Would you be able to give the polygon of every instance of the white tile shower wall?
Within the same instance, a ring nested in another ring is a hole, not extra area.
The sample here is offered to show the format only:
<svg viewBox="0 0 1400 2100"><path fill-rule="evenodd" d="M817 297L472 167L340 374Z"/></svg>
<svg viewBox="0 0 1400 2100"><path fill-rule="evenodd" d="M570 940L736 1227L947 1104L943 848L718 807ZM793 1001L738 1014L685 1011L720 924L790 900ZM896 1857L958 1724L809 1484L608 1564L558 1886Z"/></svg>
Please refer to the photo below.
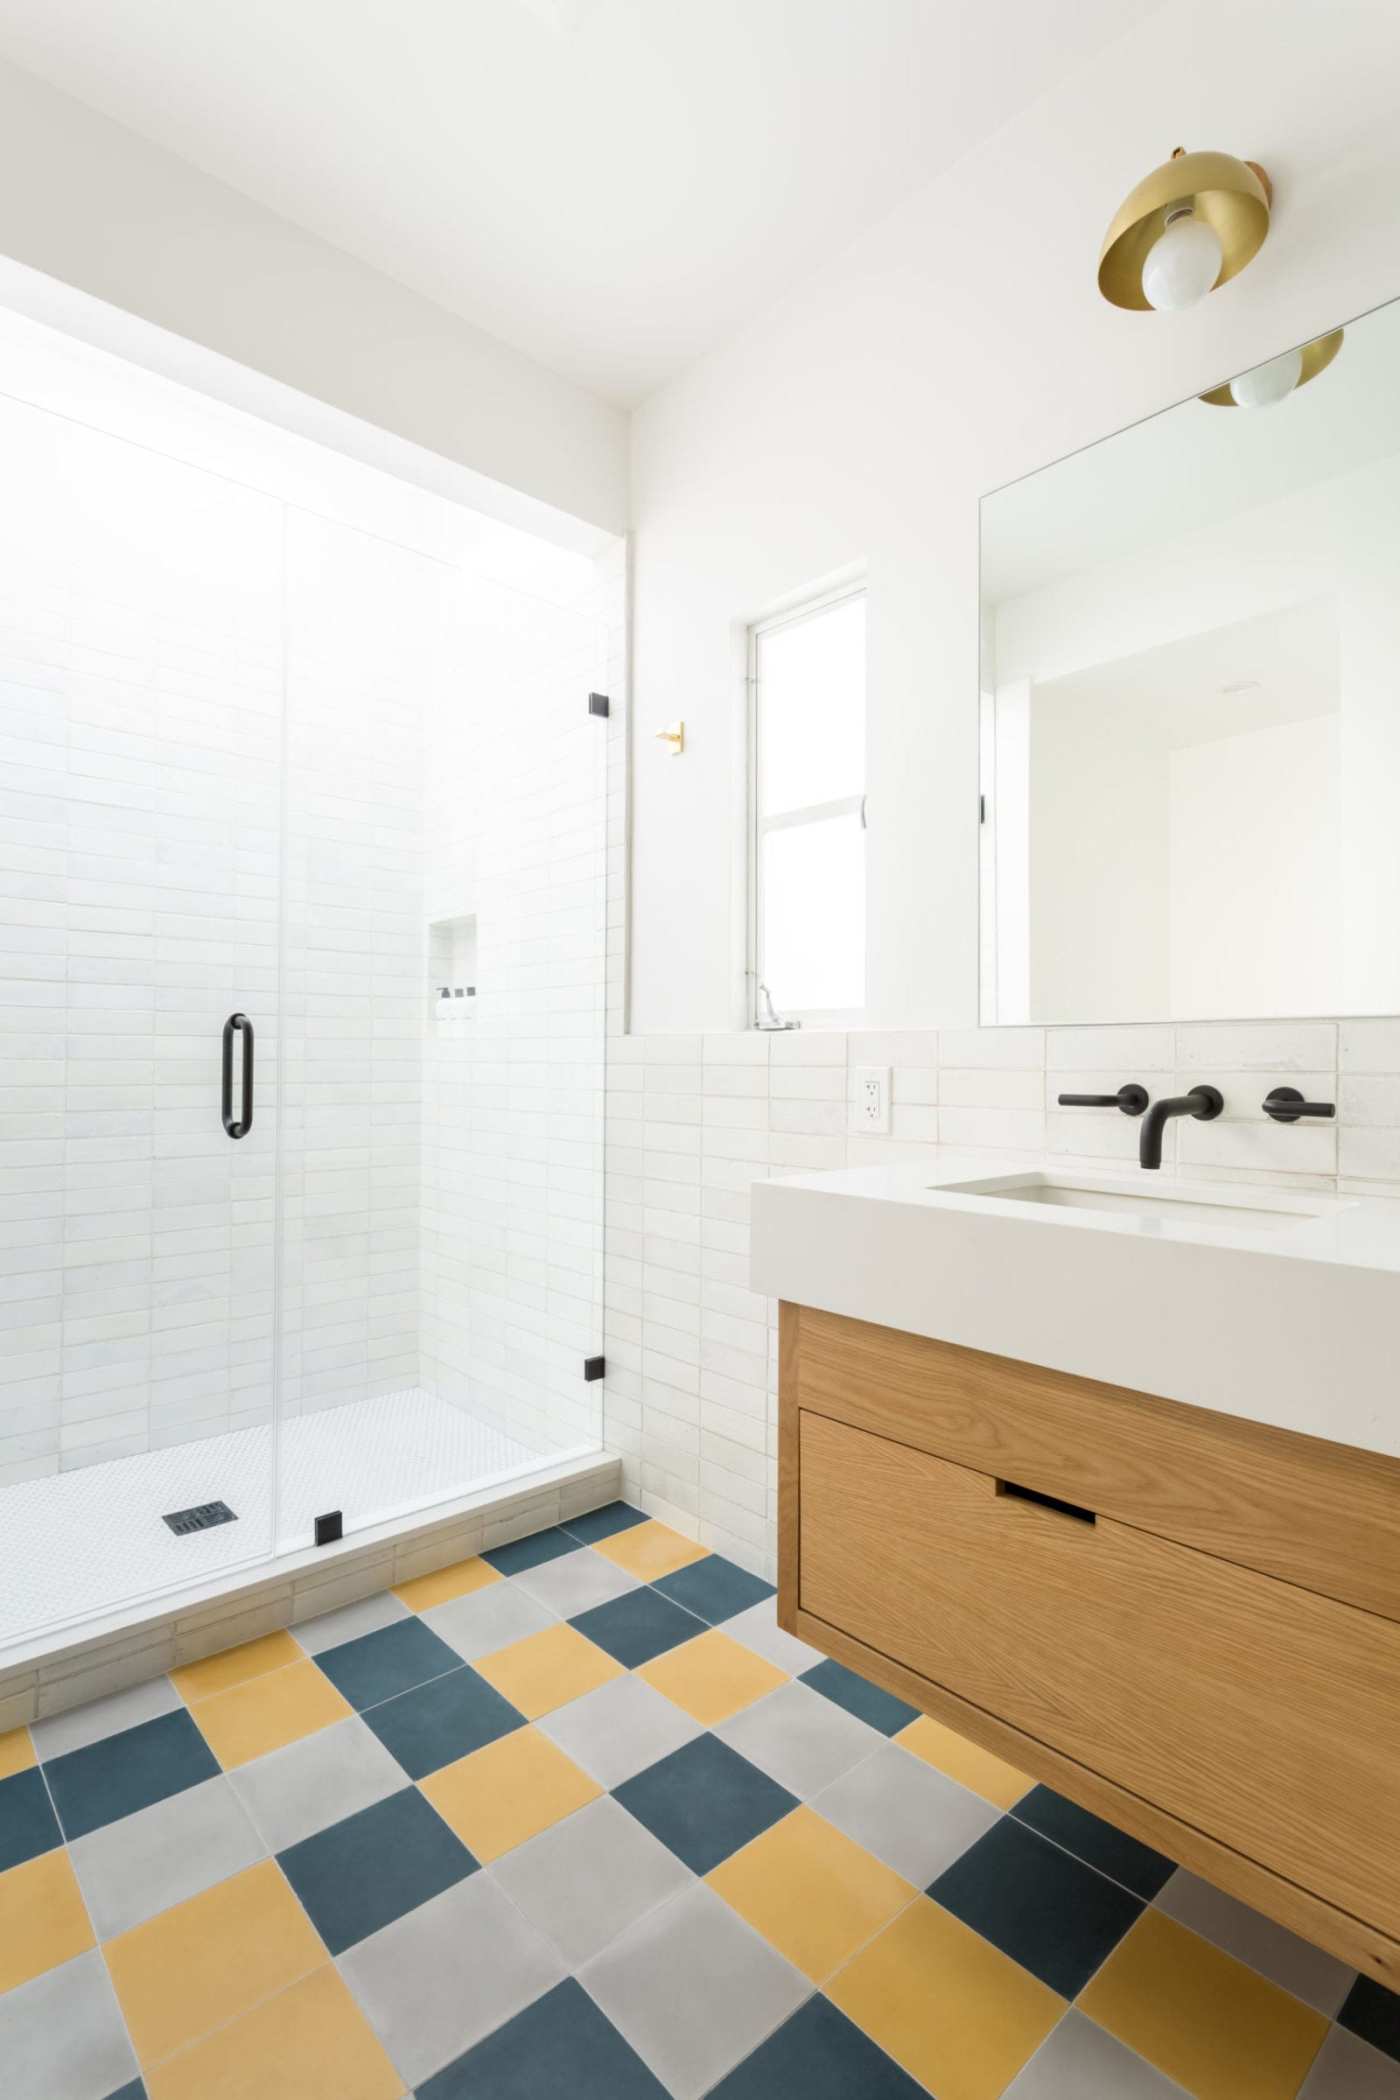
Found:
<svg viewBox="0 0 1400 2100"><path fill-rule="evenodd" d="M208 1114L220 1025L232 1008L257 1008L275 1045L277 792L281 710L279 509L271 499L31 406L0 401L0 665L0 883L5 931L0 993L0 1484L254 1421L270 1407L272 1358L272 1162L277 1099L267 1066L259 1122L246 1142L232 1146Z"/></svg>
<svg viewBox="0 0 1400 2100"><path fill-rule="evenodd" d="M284 1104L281 1152L281 1403L289 1416L413 1387L418 1383L419 1220L425 948L422 800L425 718L449 703L448 606L461 580L443 564L368 534L294 510L287 517L287 752L284 881Z"/></svg>
<svg viewBox="0 0 1400 2100"><path fill-rule="evenodd" d="M607 1444L623 1456L625 1492L700 1540L771 1577L776 1553L776 1306L748 1291L748 1206L753 1181L790 1172L889 1161L932 1162L934 1143L1045 1150L1088 1171L1133 1160L1139 1126L1115 1110L1060 1109L1059 1092L1110 1092L1137 1078L1155 1095L1209 1080L1223 1090L1227 1110L1216 1123L1173 1122L1163 1147L1168 1172L1400 1198L1400 1020L1123 1027L613 1037L608 1072ZM892 1131L865 1137L849 1130L854 1071L870 1064L892 1068ZM1262 1111L1265 1093L1283 1082L1340 1105L1336 1122L1277 1126Z"/></svg>
<svg viewBox="0 0 1400 2100"><path fill-rule="evenodd" d="M426 743L427 914L436 958L469 957L476 995L436 1001L427 974L419 974L420 1010L428 1014L424 1116L422 1294L422 1383L546 1453L595 1447L601 1439L601 1387L583 1377L584 1360L602 1344L604 1030L606 996L610 721L589 715L587 693L606 688L620 631L616 568L600 566L598 604L563 606L498 583L472 582L457 608L461 636L453 657L469 665L466 682L431 712Z"/></svg>

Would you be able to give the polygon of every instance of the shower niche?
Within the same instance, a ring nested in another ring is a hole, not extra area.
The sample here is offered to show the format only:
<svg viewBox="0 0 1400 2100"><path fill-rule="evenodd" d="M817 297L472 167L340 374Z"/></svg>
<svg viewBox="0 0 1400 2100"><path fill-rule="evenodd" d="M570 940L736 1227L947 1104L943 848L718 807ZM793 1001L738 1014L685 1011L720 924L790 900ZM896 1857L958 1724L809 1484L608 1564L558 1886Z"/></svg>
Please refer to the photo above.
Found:
<svg viewBox="0 0 1400 2100"><path fill-rule="evenodd" d="M459 1030L470 1022L477 994L477 917L473 914L461 914L429 922L428 961L429 1018L432 1026L441 1031Z"/></svg>

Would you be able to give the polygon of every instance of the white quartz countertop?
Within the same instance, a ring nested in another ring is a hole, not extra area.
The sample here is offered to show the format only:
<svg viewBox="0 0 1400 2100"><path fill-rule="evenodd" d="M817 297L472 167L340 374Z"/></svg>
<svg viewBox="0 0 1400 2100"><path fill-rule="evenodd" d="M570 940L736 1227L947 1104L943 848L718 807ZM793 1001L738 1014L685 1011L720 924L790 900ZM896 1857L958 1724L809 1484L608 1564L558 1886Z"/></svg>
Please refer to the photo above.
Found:
<svg viewBox="0 0 1400 2100"><path fill-rule="evenodd" d="M1103 1173L1032 1154L936 1148L934 1162L801 1174L753 1186L751 1278L757 1292L1400 1457L1400 1201L1212 1181L1132 1168ZM1109 1208L1061 1208L1017 1199L1014 1182L1033 1175L1079 1185L1076 1201L1087 1206L1103 1191ZM1140 1216L1119 1204L1137 1194L1189 1197L1189 1203ZM972 1181L1012 1183L988 1194L959 1193L953 1185Z"/></svg>

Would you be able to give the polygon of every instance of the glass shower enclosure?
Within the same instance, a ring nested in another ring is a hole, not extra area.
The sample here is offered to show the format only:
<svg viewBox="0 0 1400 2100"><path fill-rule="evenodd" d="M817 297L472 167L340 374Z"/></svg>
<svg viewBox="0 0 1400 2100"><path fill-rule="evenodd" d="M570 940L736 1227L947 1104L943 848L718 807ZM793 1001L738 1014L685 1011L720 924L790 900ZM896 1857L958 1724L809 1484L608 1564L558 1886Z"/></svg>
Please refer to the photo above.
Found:
<svg viewBox="0 0 1400 2100"><path fill-rule="evenodd" d="M348 1535L601 1448L600 1389L583 1366L601 1347L606 836L605 725L587 712L603 627L592 565L6 313L0 316L0 1639L0 1649L312 1545L317 1518L337 1518Z"/></svg>

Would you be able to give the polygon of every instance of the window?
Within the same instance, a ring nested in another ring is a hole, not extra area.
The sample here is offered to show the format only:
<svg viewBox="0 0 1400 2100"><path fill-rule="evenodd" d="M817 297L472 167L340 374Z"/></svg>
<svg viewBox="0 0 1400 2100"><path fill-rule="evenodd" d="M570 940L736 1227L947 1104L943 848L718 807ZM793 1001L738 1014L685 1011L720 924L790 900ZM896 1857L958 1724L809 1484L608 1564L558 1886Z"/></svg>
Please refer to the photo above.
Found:
<svg viewBox="0 0 1400 2100"><path fill-rule="evenodd" d="M749 655L753 824L750 874L752 1019L762 1022L768 1008L761 987L782 1019L841 1020L859 1014L865 1004L865 775L866 595L858 588L817 602L751 629Z"/></svg>

